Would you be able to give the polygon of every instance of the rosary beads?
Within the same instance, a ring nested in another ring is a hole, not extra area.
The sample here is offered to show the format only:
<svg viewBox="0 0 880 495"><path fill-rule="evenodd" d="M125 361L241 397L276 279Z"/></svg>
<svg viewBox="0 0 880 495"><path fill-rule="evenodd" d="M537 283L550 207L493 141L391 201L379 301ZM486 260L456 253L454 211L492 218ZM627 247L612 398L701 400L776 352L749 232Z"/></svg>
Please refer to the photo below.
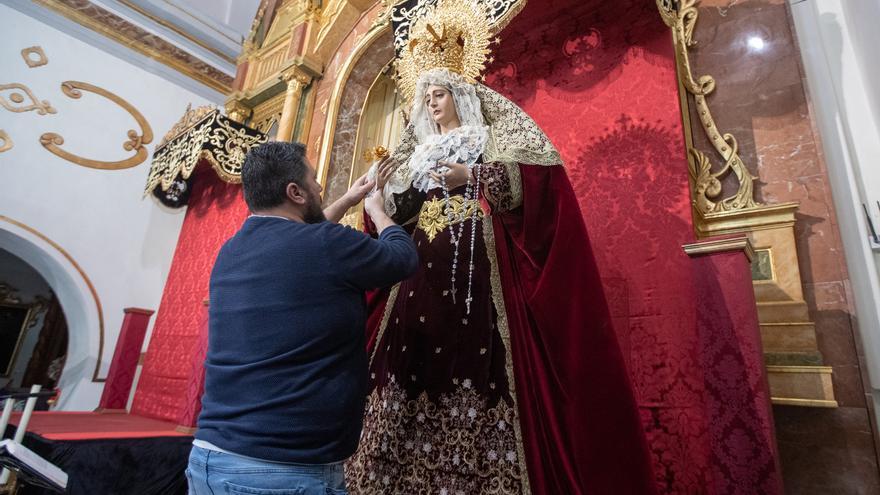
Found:
<svg viewBox="0 0 880 495"><path fill-rule="evenodd" d="M465 223L470 209L470 217L472 222L467 296L465 300L467 314L470 314L470 307L472 300L472 285L474 266L474 245L476 237L477 219L479 212L480 164L468 165L468 173L460 220L457 234L455 230L454 224L457 219L450 200L449 188L446 182L445 174L440 175L441 183L445 200L445 211L450 234L450 241L454 249L451 273L451 291L454 304L456 301L456 277L459 254L460 242L463 236ZM471 181L471 175L475 175L475 185ZM475 169L476 173L472 174Z"/></svg>

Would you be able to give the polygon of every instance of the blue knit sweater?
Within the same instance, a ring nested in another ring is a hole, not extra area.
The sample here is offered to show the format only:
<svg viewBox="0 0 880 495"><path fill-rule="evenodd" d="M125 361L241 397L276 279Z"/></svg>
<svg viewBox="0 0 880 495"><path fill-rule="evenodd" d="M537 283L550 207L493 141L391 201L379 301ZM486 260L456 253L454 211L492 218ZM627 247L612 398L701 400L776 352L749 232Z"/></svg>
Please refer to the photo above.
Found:
<svg viewBox="0 0 880 495"><path fill-rule="evenodd" d="M271 461L316 464L344 460L355 452L361 431L367 381L367 359L365 347L366 308L364 290L395 284L417 269L418 258L414 244L402 228L395 226L385 229L377 240L347 227L329 222L306 224L273 217L249 217L236 235L220 249L210 278L209 342L205 366L205 390L196 438L233 453Z"/></svg>

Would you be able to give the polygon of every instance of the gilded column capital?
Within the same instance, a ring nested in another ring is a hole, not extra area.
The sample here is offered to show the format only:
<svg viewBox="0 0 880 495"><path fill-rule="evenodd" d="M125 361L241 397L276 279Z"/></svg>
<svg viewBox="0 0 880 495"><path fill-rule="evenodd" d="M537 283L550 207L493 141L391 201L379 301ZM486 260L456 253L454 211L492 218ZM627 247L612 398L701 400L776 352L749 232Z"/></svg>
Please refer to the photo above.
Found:
<svg viewBox="0 0 880 495"><path fill-rule="evenodd" d="M252 109L239 100L240 94L233 94L224 104L227 116L234 121L242 124L252 115Z"/></svg>
<svg viewBox="0 0 880 495"><path fill-rule="evenodd" d="M310 5L306 10L304 16L304 20L308 22L310 21L314 22L316 21L320 21L322 17L322 8L316 5Z"/></svg>
<svg viewBox="0 0 880 495"><path fill-rule="evenodd" d="M282 73L281 78L287 85L288 91L300 91L310 83L312 78L298 69L294 68L294 70Z"/></svg>

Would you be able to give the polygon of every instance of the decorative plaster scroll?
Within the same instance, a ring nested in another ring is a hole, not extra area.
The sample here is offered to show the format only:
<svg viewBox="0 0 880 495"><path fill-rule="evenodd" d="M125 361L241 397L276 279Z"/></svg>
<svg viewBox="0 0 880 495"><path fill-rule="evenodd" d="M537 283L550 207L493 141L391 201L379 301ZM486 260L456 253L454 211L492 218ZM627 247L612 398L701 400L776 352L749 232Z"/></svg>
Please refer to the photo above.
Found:
<svg viewBox="0 0 880 495"><path fill-rule="evenodd" d="M28 87L19 83L10 83L8 84L0 84L0 104L9 111L19 113L31 111L36 111L39 115L54 114L57 112L47 100L40 101ZM9 101L5 98L3 92L8 92ZM25 95L30 101L26 105Z"/></svg>
<svg viewBox="0 0 880 495"><path fill-rule="evenodd" d="M63 137L56 133L44 133L40 138L40 143L50 152L66 160L85 167L106 170L117 170L131 168L141 163L147 159L148 153L144 145L150 143L153 138L152 129L142 114L130 104L118 96L102 88L81 81L64 81L61 86L64 94L71 98L78 99L82 96L82 89L105 97L124 109L135 119L141 129L141 135L132 129L127 132L129 140L122 144L125 151L135 151L135 155L120 161L101 161L81 157L68 152L60 148L64 141Z"/></svg>
<svg viewBox="0 0 880 495"><path fill-rule="evenodd" d="M13 148L14 144L12 140L5 130L0 130L0 153L7 151Z"/></svg>
<svg viewBox="0 0 880 495"><path fill-rule="evenodd" d="M29 68L34 68L46 65L48 63L48 59L43 49L39 46L32 46L21 50L21 55L25 62Z"/></svg>

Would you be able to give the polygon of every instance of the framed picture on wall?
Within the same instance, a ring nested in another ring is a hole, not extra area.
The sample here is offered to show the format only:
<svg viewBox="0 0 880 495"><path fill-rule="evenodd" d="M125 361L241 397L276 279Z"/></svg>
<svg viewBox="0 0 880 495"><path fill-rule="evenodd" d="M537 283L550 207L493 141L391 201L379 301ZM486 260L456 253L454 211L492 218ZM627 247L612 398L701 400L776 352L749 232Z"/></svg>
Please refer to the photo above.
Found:
<svg viewBox="0 0 880 495"><path fill-rule="evenodd" d="M8 303L0 303L0 377L9 377L13 369L14 363L27 330L33 308L31 305Z"/></svg>

